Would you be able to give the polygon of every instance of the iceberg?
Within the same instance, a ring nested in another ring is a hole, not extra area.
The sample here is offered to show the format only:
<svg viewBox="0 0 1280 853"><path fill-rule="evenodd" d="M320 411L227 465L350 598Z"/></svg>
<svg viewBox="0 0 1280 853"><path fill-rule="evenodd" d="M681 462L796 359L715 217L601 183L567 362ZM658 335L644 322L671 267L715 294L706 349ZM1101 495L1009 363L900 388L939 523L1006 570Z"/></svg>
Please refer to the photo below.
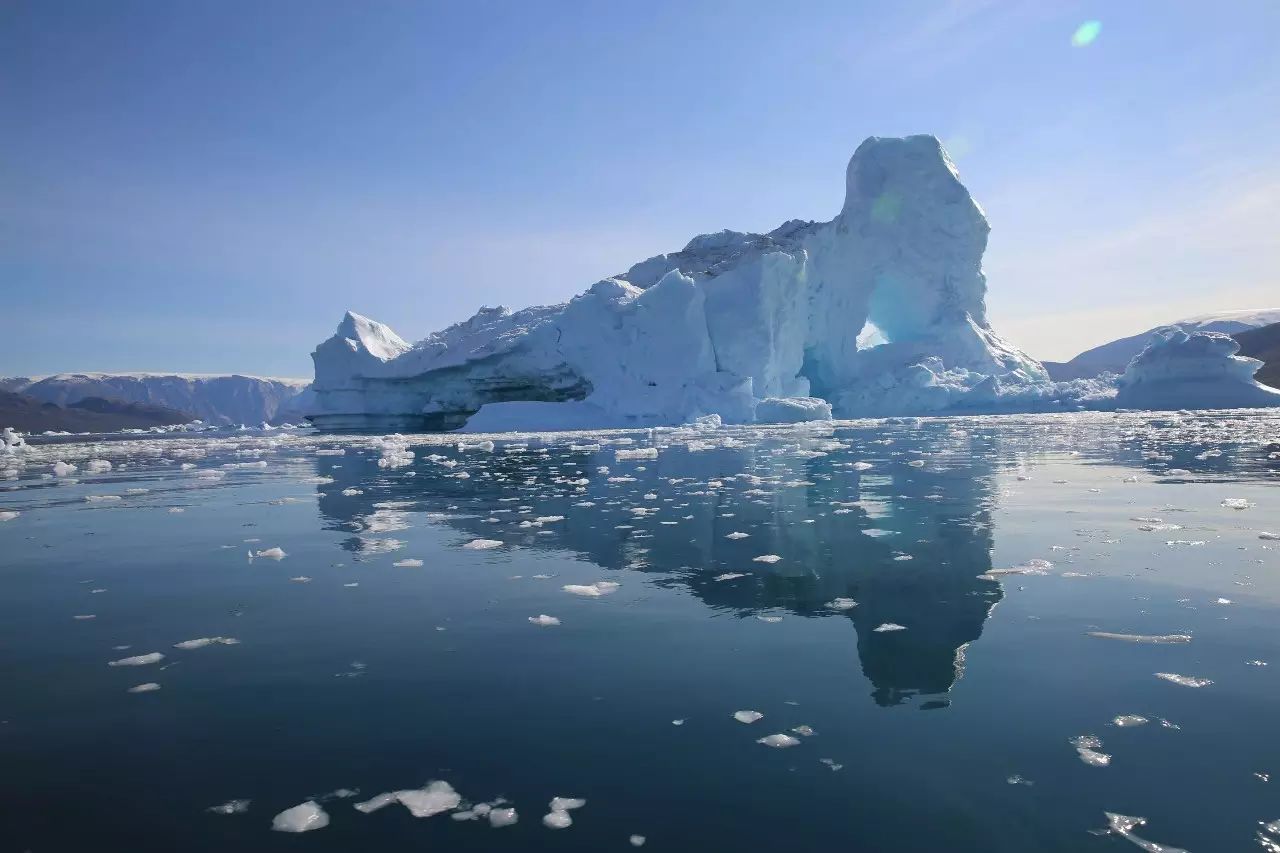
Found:
<svg viewBox="0 0 1280 853"><path fill-rule="evenodd" d="M1263 364L1260 360L1239 356L1240 344L1229 335L1212 332L1189 332L1177 326L1158 333L1143 351L1132 360L1118 382L1116 405L1123 408L1156 409L1271 407L1280 405L1280 391L1258 383L1253 377Z"/></svg>
<svg viewBox="0 0 1280 853"><path fill-rule="evenodd" d="M982 262L990 229L982 210L961 182L956 168L935 136L868 139L857 148L847 167L844 205L831 222L791 220L765 234L724 231L696 236L681 251L652 257L593 285L567 303L518 310L493 306L411 345L382 323L348 311L334 334L312 352L315 372L310 420L321 429L506 431L666 426L687 423L791 423L861 417L1133 407L1258 406L1274 404L1251 377L1257 363L1237 357L1218 336L1162 338L1137 357L1126 376L1054 382L1042 364L999 336L988 322Z"/></svg>
<svg viewBox="0 0 1280 853"><path fill-rule="evenodd" d="M1041 364L995 334L987 320L982 259L990 229L983 213L960 181L957 170L935 136L869 139L860 145L848 165L844 206L831 222L789 221L765 235L728 231L697 236L678 252L656 256L595 284L567 303L516 310L492 306L411 346L383 324L349 311L333 336L316 347L313 422L321 428L422 429L675 425L714 413L727 423L790 422L854 416L936 412L970 405L989 406L1009 388L1049 382Z"/></svg>

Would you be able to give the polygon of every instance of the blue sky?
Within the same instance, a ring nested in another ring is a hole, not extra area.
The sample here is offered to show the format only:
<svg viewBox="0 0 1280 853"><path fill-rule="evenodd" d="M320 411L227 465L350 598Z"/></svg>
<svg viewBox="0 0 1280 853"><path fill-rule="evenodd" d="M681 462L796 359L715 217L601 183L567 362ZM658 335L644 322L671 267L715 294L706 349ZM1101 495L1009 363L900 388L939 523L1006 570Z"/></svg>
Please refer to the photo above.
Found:
<svg viewBox="0 0 1280 853"><path fill-rule="evenodd" d="M1280 306L1280 50L1280 5L1270 0L1191 2L684 2L268 2L0 1L0 376L74 370L168 370L309 376L309 353L350 308L384 321L410 340L470 315L479 305L561 302L598 279L710 230L767 230L790 218L828 219L840 208L847 158L865 136L933 132L943 139L994 227L986 263L995 328L1039 358L1065 358L1088 346L1182 316L1214 310ZM1087 19L1103 24L1093 44L1075 48L1070 36Z"/></svg>

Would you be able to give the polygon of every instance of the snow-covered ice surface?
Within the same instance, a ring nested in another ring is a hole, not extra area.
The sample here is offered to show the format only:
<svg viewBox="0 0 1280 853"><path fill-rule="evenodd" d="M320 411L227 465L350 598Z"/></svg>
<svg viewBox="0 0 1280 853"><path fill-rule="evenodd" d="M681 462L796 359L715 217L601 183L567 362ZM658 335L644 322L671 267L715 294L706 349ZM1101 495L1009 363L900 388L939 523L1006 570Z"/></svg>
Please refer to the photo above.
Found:
<svg viewBox="0 0 1280 853"><path fill-rule="evenodd" d="M1265 849L1276 842L1274 720L1280 716L1280 503L1280 413L1258 410L924 417L730 425L710 419L684 426L502 435L322 435L303 429L7 441L0 493L0 663L5 673L0 758L13 789L0 802L0 824L19 849L272 849L287 843L338 849L617 849L643 837L646 849L704 849L709 826L722 848L993 851L1122 849L1148 842L1195 851ZM1103 813L1128 817L1100 836Z"/></svg>

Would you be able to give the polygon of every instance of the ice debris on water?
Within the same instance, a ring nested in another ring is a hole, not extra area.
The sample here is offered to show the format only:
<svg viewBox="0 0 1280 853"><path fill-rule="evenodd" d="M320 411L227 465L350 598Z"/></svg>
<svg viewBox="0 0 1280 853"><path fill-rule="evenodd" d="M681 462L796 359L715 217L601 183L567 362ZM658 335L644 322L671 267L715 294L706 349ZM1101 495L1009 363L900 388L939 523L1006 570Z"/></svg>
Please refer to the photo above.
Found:
<svg viewBox="0 0 1280 853"><path fill-rule="evenodd" d="M547 827L554 829L561 829L569 827L573 822L572 818L569 813L570 810L580 808L586 804L586 800L579 798L569 798L557 796L550 801L548 814L544 815L542 821Z"/></svg>
<svg viewBox="0 0 1280 853"><path fill-rule="evenodd" d="M750 535L744 532L736 531L730 533L725 536L725 538L733 540L748 538Z"/></svg>
<svg viewBox="0 0 1280 853"><path fill-rule="evenodd" d="M1103 832L1118 835L1138 847L1150 853L1189 853L1185 850L1162 844L1158 844L1139 837L1133 833L1133 829L1146 823L1146 819L1142 817L1128 816L1110 812L1104 812L1108 822L1108 826Z"/></svg>
<svg viewBox="0 0 1280 853"><path fill-rule="evenodd" d="M791 731L803 737L813 737L817 732L810 726L806 724L802 724L791 729Z"/></svg>
<svg viewBox="0 0 1280 853"><path fill-rule="evenodd" d="M528 621L533 624L546 627L551 626L558 626L562 624L559 618L543 614L534 617L528 617Z"/></svg>
<svg viewBox="0 0 1280 853"><path fill-rule="evenodd" d="M147 682L128 688L126 692L133 694L147 693L157 691L161 689L161 685L154 682Z"/></svg>
<svg viewBox="0 0 1280 853"><path fill-rule="evenodd" d="M221 645L238 645L240 642L237 638L217 636L211 637L198 638L184 641L174 644L174 648L186 650L197 649L216 644Z"/></svg>
<svg viewBox="0 0 1280 853"><path fill-rule="evenodd" d="M629 842L632 847L640 847L644 845L646 841L646 837L642 835L634 834L629 837Z"/></svg>
<svg viewBox="0 0 1280 853"><path fill-rule="evenodd" d="M1192 639L1191 635L1185 634L1147 635L1108 632L1098 631L1088 631L1087 635L1091 637L1144 644L1176 644L1189 643Z"/></svg>
<svg viewBox="0 0 1280 853"><path fill-rule="evenodd" d="M1146 718L1139 715L1119 715L1113 719L1112 724L1118 727L1134 727L1144 725L1150 721Z"/></svg>
<svg viewBox="0 0 1280 853"><path fill-rule="evenodd" d="M329 816L316 802L309 800L298 805L280 812L273 819L271 828L276 831L299 833L324 828L329 824Z"/></svg>
<svg viewBox="0 0 1280 853"><path fill-rule="evenodd" d="M736 572L728 572L715 576L712 580L719 582L727 581L748 576L744 573Z"/></svg>
<svg viewBox="0 0 1280 853"><path fill-rule="evenodd" d="M835 761L834 759L828 758L820 758L819 761L833 771L838 771L842 769L844 765Z"/></svg>
<svg viewBox="0 0 1280 853"><path fill-rule="evenodd" d="M774 748L789 748L799 745L801 742L797 737L783 733L776 733L759 739L755 742Z"/></svg>
<svg viewBox="0 0 1280 853"><path fill-rule="evenodd" d="M393 567L407 567L418 568L424 565L423 559L406 558L393 562Z"/></svg>
<svg viewBox="0 0 1280 853"><path fill-rule="evenodd" d="M1221 501L1221 506L1236 510L1244 510L1256 505L1247 499L1239 498L1228 498Z"/></svg>
<svg viewBox="0 0 1280 853"><path fill-rule="evenodd" d="M503 543L498 540L485 539L482 538L469 541L461 547L474 550L486 550L500 547Z"/></svg>
<svg viewBox="0 0 1280 853"><path fill-rule="evenodd" d="M247 811L251 803L251 799L233 799L218 805L209 807L205 810L215 814L226 815L240 814Z"/></svg>
<svg viewBox="0 0 1280 853"><path fill-rule="evenodd" d="M1273 541L1280 541L1280 533L1269 532L1263 531L1258 534L1258 539Z"/></svg>
<svg viewBox="0 0 1280 853"><path fill-rule="evenodd" d="M1076 750L1081 761L1087 765L1097 767L1105 767L1110 765L1111 756L1101 752L1102 741L1094 735L1082 735L1070 739L1070 743Z"/></svg>
<svg viewBox="0 0 1280 853"><path fill-rule="evenodd" d="M905 626L894 623L884 623L872 630L877 633L888 632L907 630Z"/></svg>
<svg viewBox="0 0 1280 853"><path fill-rule="evenodd" d="M0 522L10 521L19 517L20 513L16 511L9 511L0 511Z"/></svg>
<svg viewBox="0 0 1280 853"><path fill-rule="evenodd" d="M259 550L253 553L252 556L275 560L278 561L284 559L288 554L279 547L272 547L267 549Z"/></svg>
<svg viewBox="0 0 1280 853"><path fill-rule="evenodd" d="M165 654L157 652L128 657L109 662L108 665L113 667L128 666L140 666L153 664L165 659Z"/></svg>
<svg viewBox="0 0 1280 853"><path fill-rule="evenodd" d="M753 723L763 718L763 714L754 710L738 710L732 716L738 721L747 724Z"/></svg>
<svg viewBox="0 0 1280 853"><path fill-rule="evenodd" d="M765 554L753 558L753 562L759 562L771 564L779 562L782 558L780 556L772 554Z"/></svg>
<svg viewBox="0 0 1280 853"><path fill-rule="evenodd" d="M1184 687L1198 688L1211 685L1215 682L1207 678L1183 675L1172 673L1155 673L1156 677Z"/></svg>
<svg viewBox="0 0 1280 853"><path fill-rule="evenodd" d="M594 583L585 585L573 584L564 585L561 589L572 594L587 597L599 597L613 593L620 587L620 583L608 581L599 581Z"/></svg>
<svg viewBox="0 0 1280 853"><path fill-rule="evenodd" d="M461 797L447 781L431 781L422 789L409 789L379 794L366 801L353 805L357 810L367 814L396 802L402 803L414 818L428 817L457 808L461 802Z"/></svg>
<svg viewBox="0 0 1280 853"><path fill-rule="evenodd" d="M857 602L851 598L843 597L838 597L824 604L828 608L838 610L847 610L857 606Z"/></svg>

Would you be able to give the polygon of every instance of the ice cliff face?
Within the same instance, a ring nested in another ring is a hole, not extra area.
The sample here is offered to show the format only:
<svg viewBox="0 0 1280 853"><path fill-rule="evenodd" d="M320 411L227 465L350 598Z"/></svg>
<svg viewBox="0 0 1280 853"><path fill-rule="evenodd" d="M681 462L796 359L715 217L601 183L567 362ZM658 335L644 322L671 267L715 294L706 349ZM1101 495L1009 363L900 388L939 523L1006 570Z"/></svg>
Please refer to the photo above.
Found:
<svg viewBox="0 0 1280 853"><path fill-rule="evenodd" d="M1264 363L1256 359L1237 356L1240 344L1228 335L1208 332L1190 332L1174 327L1162 331L1129 365L1120 379L1115 402L1118 407L1149 409L1222 408L1243 408L1280 406L1280 391L1260 384L1252 378Z"/></svg>
<svg viewBox="0 0 1280 853"><path fill-rule="evenodd" d="M1042 365L996 335L987 322L982 263L989 227L936 137L869 138L857 149L847 169L845 205L832 222L791 221L764 235L728 231L696 237L681 251L644 260L626 272L597 283L566 304L518 311L491 307L410 347L382 324L348 313L335 335L314 351L317 426L444 430L459 427L483 408L473 426L588 426L678 423L711 413L731 422L913 413L990 407L1005 395L1048 383Z"/></svg>
<svg viewBox="0 0 1280 853"><path fill-rule="evenodd" d="M311 405L309 387L305 380L264 378L251 376L141 373L120 374L102 373L64 373L37 379L12 380L6 389L64 407L91 397L162 406L180 411L211 424L256 426L266 422L277 423L289 420L301 423Z"/></svg>

